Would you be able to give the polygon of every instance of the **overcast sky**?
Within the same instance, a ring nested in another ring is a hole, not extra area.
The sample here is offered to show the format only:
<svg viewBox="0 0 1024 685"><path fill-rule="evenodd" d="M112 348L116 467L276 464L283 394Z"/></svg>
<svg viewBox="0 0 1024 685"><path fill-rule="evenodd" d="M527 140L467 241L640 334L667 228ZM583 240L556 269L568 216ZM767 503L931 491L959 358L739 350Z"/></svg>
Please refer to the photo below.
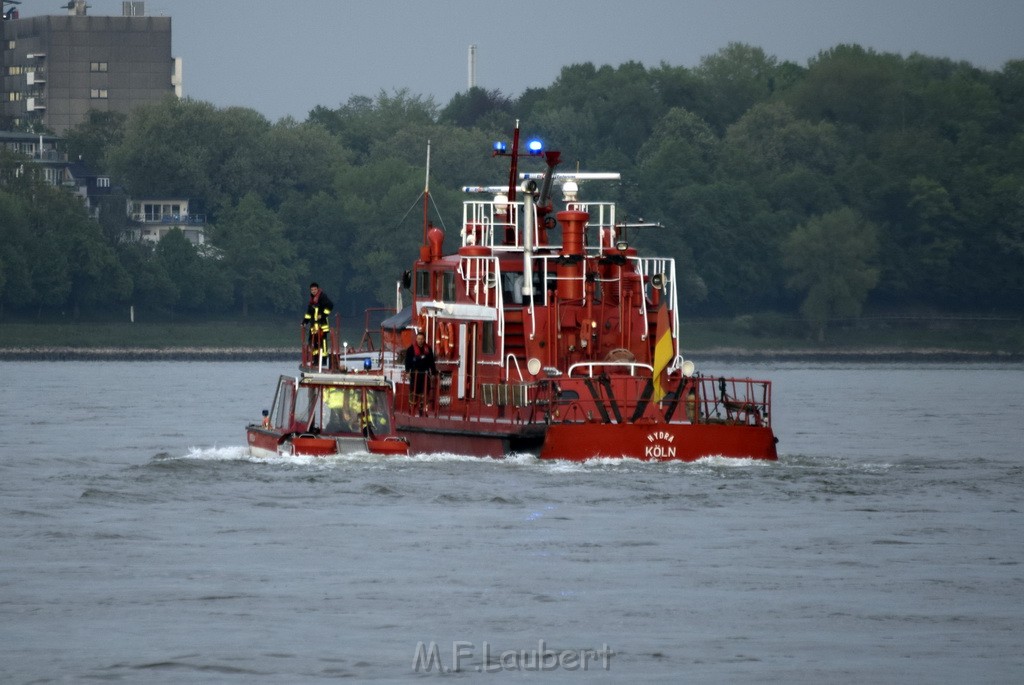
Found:
<svg viewBox="0 0 1024 685"><path fill-rule="evenodd" d="M508 0L146 0L146 14L172 16L173 53L184 60L184 94L222 107L236 105L254 108L273 120L289 114L301 121L316 104L336 108L354 95L372 95L404 88L444 106L454 94L467 89L469 44L477 45L476 85L516 97L528 88L550 86L564 65L585 62L617 66L632 59L652 68L662 63L690 67L734 41L761 47L767 54L804 65L819 52L841 43L855 43L877 51L947 57L998 71L1007 60L1024 58L1024 0L553 0L528 2ZM21 16L64 13L61 0L22 0ZM121 15L122 0L91 0L90 15Z"/></svg>

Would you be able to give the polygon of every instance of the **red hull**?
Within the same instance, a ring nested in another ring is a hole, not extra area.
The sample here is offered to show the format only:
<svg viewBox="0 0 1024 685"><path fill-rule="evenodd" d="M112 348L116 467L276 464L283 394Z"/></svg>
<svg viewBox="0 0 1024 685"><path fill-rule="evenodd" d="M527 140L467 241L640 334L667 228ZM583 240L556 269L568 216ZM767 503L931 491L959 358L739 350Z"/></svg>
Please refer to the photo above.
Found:
<svg viewBox="0 0 1024 685"><path fill-rule="evenodd" d="M776 440L770 428L754 426L715 424L653 425L624 424L604 427L590 424L561 424L549 427L539 458L581 461L597 457L628 458L651 461L691 461L710 456L777 460Z"/></svg>
<svg viewBox="0 0 1024 685"><path fill-rule="evenodd" d="M529 432L507 433L488 431L479 423L456 422L428 417L405 417L406 422L398 427L398 432L409 441L413 454L452 453L478 457L500 458L515 453L532 453L543 459L582 461L594 458L630 458L648 461L694 461L701 458L713 456L767 460L777 460L776 439L770 427L732 423L680 424L646 423L631 424L573 423L530 426Z"/></svg>
<svg viewBox="0 0 1024 685"><path fill-rule="evenodd" d="M250 427L247 431L247 438L251 455L266 457L280 455L325 457L364 452L382 455L407 455L409 451L408 443L403 440L393 439L367 439L352 437L302 437L298 436L282 439L282 434L257 427Z"/></svg>

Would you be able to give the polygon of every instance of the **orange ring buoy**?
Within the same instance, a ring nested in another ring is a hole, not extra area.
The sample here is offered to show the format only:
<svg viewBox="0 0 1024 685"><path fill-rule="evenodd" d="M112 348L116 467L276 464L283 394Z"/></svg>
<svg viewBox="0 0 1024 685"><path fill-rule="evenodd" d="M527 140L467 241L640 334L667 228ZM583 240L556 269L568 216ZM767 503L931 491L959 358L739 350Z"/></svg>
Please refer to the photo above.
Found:
<svg viewBox="0 0 1024 685"><path fill-rule="evenodd" d="M438 350L442 356L447 357L450 353L452 347L451 343L452 327L451 323L443 322L438 323L437 332L438 336L437 344Z"/></svg>

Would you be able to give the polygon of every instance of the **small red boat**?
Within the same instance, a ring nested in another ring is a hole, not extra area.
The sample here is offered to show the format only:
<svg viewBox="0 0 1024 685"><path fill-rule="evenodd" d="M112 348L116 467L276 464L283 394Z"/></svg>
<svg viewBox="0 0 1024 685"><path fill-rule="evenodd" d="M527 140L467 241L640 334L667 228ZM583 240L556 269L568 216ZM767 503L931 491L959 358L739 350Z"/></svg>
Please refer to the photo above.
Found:
<svg viewBox="0 0 1024 685"><path fill-rule="evenodd" d="M411 290L412 303L381 323L381 347L366 373L341 372L335 339L328 371L280 381L269 428L249 426L249 445L255 451L329 455L354 449L376 453L453 453L495 458L525 452L543 459L585 460L600 457L690 461L710 456L777 460L770 381L700 375L680 353L676 264L672 257L642 256L628 242L637 232L657 225L622 221L614 203L584 199L579 185L619 179L616 173L554 173L561 156L531 141L521 153L518 123L510 146L496 143L493 156L510 160L507 185L464 187L474 198L466 201L456 249L446 252L444 232L427 221L429 190L425 188L423 245L403 285ZM357 388L385 418L371 440L358 432L340 432L323 419L327 388ZM412 402L402 359L417 332L423 332L436 357L436 371L422 401ZM543 162L541 171L519 173L519 162ZM556 188L562 192L559 208L552 197Z"/></svg>
<svg viewBox="0 0 1024 685"><path fill-rule="evenodd" d="M379 371L357 372L348 370L335 353L324 367L313 368L309 351L304 345L303 354L304 362L297 377L280 376L271 411L265 411L262 423L247 425L247 438L250 455L263 457L280 456L328 456L353 453L367 453L385 455L405 455L409 453L408 441L395 433L392 410L393 388Z"/></svg>

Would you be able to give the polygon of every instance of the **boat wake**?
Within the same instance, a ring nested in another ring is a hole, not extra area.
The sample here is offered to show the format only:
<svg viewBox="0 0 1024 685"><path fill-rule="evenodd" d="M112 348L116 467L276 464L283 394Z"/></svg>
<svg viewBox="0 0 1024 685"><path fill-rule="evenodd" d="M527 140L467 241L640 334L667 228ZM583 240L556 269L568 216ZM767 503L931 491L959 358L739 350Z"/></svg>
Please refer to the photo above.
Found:
<svg viewBox="0 0 1024 685"><path fill-rule="evenodd" d="M785 462L772 463L763 460L716 456L704 457L692 462L665 461L654 462L627 457L597 457L582 461L541 460L532 454L516 453L499 460L446 452L411 455L382 455L365 452L323 456L300 455L252 456L246 446L193 447L185 454L177 457L166 454L157 455L153 460L162 461L228 462L242 462L258 464L324 467L355 464L368 464L465 463L485 465L497 464L514 467L541 467L552 473L565 473L638 470L767 469L777 468Z"/></svg>

